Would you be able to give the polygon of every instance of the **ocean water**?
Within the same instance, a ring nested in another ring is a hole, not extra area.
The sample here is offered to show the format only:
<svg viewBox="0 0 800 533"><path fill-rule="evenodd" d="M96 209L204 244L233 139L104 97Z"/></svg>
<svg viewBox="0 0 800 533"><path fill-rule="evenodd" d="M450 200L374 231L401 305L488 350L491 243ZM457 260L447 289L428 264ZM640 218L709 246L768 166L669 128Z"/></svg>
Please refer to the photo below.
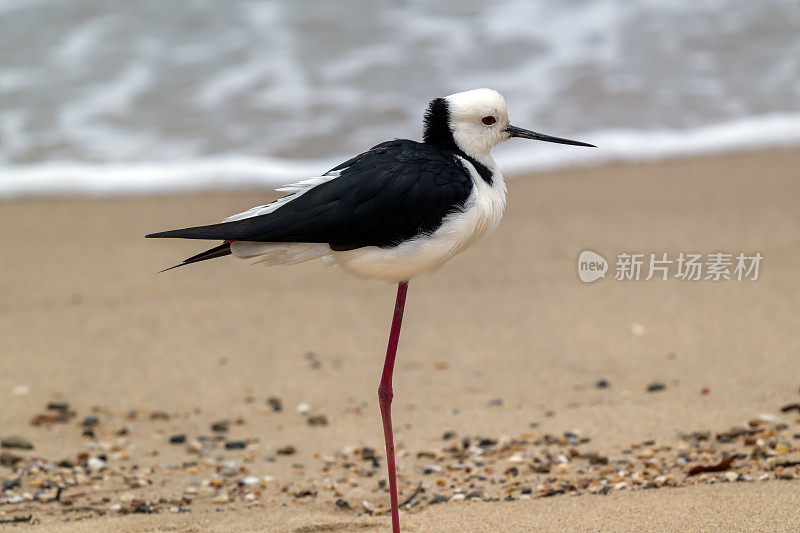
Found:
<svg viewBox="0 0 800 533"><path fill-rule="evenodd" d="M507 98L513 124L598 144L596 151L515 140L498 149L496 160L510 173L611 160L632 160L779 145L800 145L800 0L545 0L345 1L77 0L0 0L0 196L63 193L122 193L280 184L322 172L345 158L388 138L420 138L424 105L434 97L483 86L500 90Z"/></svg>

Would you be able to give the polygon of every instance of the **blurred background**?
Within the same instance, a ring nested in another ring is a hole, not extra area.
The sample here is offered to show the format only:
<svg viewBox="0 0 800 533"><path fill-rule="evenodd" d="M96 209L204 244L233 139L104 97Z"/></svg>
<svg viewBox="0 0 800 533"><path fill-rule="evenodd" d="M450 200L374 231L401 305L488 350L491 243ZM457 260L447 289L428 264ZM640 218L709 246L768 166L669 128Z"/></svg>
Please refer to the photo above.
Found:
<svg viewBox="0 0 800 533"><path fill-rule="evenodd" d="M497 158L506 170L514 172L611 159L634 159L800 143L800 3L794 0L567 0L555 2L452 0L442 2L182 1L0 0L0 195L64 192L135 192L273 184L316 173L383 140L396 137L419 138L425 103L435 97L482 86L498 89L507 97L513 122L538 131L590 141L603 147L600 151L564 151L556 147L514 143L501 149Z"/></svg>

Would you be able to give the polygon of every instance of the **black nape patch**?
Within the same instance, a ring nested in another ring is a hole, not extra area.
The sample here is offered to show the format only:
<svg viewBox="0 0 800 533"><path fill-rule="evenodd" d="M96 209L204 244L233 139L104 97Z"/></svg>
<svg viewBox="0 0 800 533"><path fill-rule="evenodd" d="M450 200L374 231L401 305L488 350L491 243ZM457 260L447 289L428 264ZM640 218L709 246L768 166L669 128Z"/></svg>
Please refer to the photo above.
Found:
<svg viewBox="0 0 800 533"><path fill-rule="evenodd" d="M424 123L423 142L436 146L440 148L455 151L459 151L449 126L450 116L449 107L447 101L443 98L436 98L429 103L428 108L424 116Z"/></svg>
<svg viewBox="0 0 800 533"><path fill-rule="evenodd" d="M464 158L472 164L482 179L490 185L492 184L492 172L485 166L459 148L454 139L452 131L449 126L450 118L449 106L447 102L444 98L436 98L429 103L428 108L424 116L424 122L423 141L427 144L435 146L443 150L450 151Z"/></svg>

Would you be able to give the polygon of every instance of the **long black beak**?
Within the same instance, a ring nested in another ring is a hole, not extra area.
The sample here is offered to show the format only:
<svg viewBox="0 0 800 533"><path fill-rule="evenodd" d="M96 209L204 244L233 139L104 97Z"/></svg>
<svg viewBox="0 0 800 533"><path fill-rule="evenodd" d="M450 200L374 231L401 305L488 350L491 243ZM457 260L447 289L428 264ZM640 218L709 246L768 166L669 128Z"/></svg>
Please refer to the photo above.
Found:
<svg viewBox="0 0 800 533"><path fill-rule="evenodd" d="M506 132L512 137L524 138L529 139L563 144L588 147L596 147L595 145L573 140L555 137L538 133L511 125L506 128Z"/></svg>

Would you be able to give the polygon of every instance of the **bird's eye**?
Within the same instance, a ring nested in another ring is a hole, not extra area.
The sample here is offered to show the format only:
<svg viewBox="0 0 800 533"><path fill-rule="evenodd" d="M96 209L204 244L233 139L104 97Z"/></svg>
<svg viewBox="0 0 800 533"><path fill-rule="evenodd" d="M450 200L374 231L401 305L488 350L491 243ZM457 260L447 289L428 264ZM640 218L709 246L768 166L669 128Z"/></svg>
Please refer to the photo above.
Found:
<svg viewBox="0 0 800 533"><path fill-rule="evenodd" d="M487 116L482 118L482 122L486 125L491 125L495 123L496 121L495 117L491 116Z"/></svg>

